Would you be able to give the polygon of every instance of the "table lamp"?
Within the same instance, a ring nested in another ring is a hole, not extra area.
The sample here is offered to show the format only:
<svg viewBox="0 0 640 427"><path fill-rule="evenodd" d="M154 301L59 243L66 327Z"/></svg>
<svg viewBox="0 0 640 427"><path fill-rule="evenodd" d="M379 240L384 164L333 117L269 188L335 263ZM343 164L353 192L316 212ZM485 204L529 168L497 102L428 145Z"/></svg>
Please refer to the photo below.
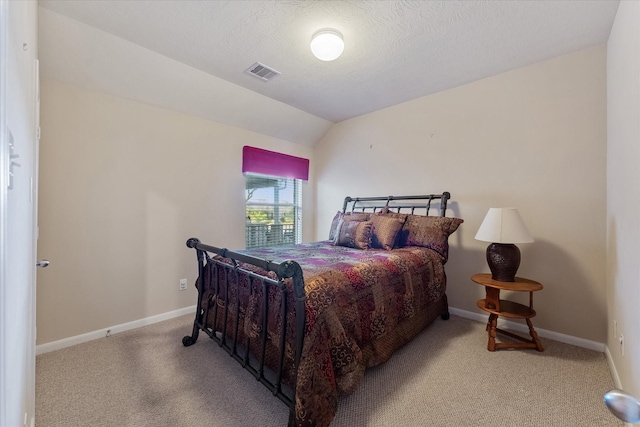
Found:
<svg viewBox="0 0 640 427"><path fill-rule="evenodd" d="M476 240L491 242L486 251L487 262L491 271L493 280L504 282L514 282L516 273L521 261L520 249L514 243L530 243L534 241L519 214L516 208L490 208L483 221L475 237Z"/></svg>

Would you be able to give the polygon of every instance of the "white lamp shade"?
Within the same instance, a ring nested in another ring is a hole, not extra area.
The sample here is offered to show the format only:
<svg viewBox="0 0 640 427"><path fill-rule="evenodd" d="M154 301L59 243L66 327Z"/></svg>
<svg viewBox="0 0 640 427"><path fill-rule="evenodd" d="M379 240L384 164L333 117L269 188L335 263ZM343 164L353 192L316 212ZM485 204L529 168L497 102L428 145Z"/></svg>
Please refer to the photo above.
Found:
<svg viewBox="0 0 640 427"><path fill-rule="evenodd" d="M490 208L483 221L475 237L476 240L495 243L513 244L514 243L532 243L534 240L525 225L516 208Z"/></svg>
<svg viewBox="0 0 640 427"><path fill-rule="evenodd" d="M313 36L310 47L313 54L319 59L323 61L331 61L336 59L344 52L344 42L342 36L338 31L329 29L318 30Z"/></svg>

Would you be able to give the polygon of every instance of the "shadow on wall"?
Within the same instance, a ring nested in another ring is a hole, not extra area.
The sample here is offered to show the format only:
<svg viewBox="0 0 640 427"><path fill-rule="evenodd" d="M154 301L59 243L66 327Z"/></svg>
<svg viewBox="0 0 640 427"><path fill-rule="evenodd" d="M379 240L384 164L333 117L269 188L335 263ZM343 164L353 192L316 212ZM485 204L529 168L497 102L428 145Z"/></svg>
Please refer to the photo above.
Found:
<svg viewBox="0 0 640 427"><path fill-rule="evenodd" d="M585 267L579 264L571 253L548 240L538 239L533 243L522 249L522 261L519 275L539 281L544 285L544 289L536 294L534 301L539 326L549 330L599 342L605 342L607 326L606 307L605 273L601 272L601 282L591 280L587 277L596 275L585 272ZM592 255L596 261L597 253Z"/></svg>
<svg viewBox="0 0 640 427"><path fill-rule="evenodd" d="M455 201L449 201L447 205L447 216L451 216L455 218L460 218L465 219L461 215L459 203ZM454 246L460 248L462 247L462 235L461 230L458 230L451 235L450 234L449 241L449 246ZM464 221L460 226L460 228L465 226ZM452 245L452 239L456 242Z"/></svg>
<svg viewBox="0 0 640 427"><path fill-rule="evenodd" d="M455 308L472 312L485 313L476 308L476 301L485 297L485 293L484 288L471 281L471 275L482 272L490 272L486 263L485 251L481 249L464 248L462 234L460 229L450 236L449 243L450 243L449 258L445 268L447 276L447 293L449 306ZM461 227L465 226L464 222Z"/></svg>

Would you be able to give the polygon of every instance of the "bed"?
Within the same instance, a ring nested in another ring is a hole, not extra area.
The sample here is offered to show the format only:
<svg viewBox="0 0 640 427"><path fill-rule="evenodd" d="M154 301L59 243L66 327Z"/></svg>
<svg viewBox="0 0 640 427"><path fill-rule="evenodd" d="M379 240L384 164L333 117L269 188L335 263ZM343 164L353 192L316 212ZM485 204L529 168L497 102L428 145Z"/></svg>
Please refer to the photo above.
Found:
<svg viewBox="0 0 640 427"><path fill-rule="evenodd" d="M450 193L428 195L345 198L343 208L333 217L329 240L297 245L232 251L205 244L196 238L188 239L187 246L196 250L198 265L198 302L192 333L183 338L183 346L193 346L202 330L248 370L290 409L289 426L329 426L335 414L339 395L352 393L362 380L365 369L385 362L395 350L408 342L439 316L445 320L449 318L444 266L448 258L448 238L463 221L445 216ZM433 210L439 212L437 216L430 215Z"/></svg>

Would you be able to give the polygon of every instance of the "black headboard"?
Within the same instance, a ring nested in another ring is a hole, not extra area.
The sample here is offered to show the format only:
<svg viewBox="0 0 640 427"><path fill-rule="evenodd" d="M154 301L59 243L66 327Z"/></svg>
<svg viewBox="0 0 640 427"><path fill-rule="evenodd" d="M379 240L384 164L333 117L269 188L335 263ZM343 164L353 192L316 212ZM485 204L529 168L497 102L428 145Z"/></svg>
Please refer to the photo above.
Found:
<svg viewBox="0 0 640 427"><path fill-rule="evenodd" d="M444 192L441 194L419 195L409 196L391 196L369 197L357 197L355 198L347 196L344 201L343 208L343 212L347 212L349 205L350 205L349 211L354 212L365 212L369 211L376 212L386 207L390 210L400 212L423 214L429 215L431 208L432 201L436 201L440 216L445 216L447 206L447 202L451 196L449 192Z"/></svg>

